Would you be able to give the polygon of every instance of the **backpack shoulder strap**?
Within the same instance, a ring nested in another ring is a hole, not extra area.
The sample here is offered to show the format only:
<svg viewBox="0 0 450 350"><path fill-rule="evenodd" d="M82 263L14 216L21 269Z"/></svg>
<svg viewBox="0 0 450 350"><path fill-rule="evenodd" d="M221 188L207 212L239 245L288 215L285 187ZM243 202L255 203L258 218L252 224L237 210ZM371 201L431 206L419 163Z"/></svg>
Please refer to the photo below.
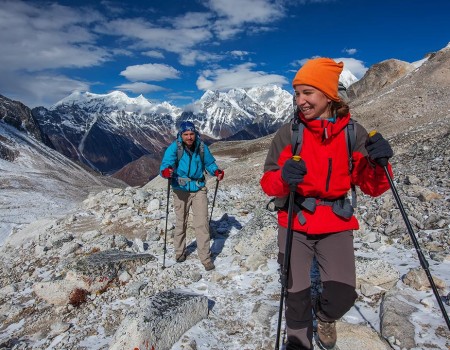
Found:
<svg viewBox="0 0 450 350"><path fill-rule="evenodd" d="M299 154L301 150L302 146L303 138L304 124L299 121L298 119L294 119L292 122L291 131L291 140L292 154L295 155Z"/></svg>
<svg viewBox="0 0 450 350"><path fill-rule="evenodd" d="M184 152L184 149L181 141L177 139L177 155L176 166L178 166L178 164Z"/></svg>
<svg viewBox="0 0 450 350"><path fill-rule="evenodd" d="M345 128L345 138L347 147L348 155L349 168L349 172L351 175L353 168L353 153L355 148L356 142L356 130L355 121L352 119L350 119L349 122ZM356 188L354 184L352 184L351 187L351 195L352 205L355 209L357 205L356 194Z"/></svg>
<svg viewBox="0 0 450 350"><path fill-rule="evenodd" d="M199 147L199 153L201 160L201 161L203 165L205 164L204 159L204 143L201 139Z"/></svg>
<svg viewBox="0 0 450 350"><path fill-rule="evenodd" d="M345 128L345 138L348 152L349 162L349 169L351 173L353 169L353 160L352 156L355 148L356 142L356 131L355 122L351 119L350 118L349 122Z"/></svg>

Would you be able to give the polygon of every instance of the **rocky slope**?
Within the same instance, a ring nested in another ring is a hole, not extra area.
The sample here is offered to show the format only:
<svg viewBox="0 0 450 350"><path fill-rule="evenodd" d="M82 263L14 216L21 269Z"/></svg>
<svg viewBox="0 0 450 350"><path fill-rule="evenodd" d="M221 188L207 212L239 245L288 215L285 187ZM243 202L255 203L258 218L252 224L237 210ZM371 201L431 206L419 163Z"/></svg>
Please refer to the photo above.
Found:
<svg viewBox="0 0 450 350"><path fill-rule="evenodd" d="M103 190L112 186L125 187L125 183L117 179L105 177L88 170L73 162L28 134L17 129L10 125L0 121L0 187L1 191L0 202L0 243L12 232L16 232L21 227L41 218L54 217L67 212L78 205L89 193Z"/></svg>
<svg viewBox="0 0 450 350"><path fill-rule="evenodd" d="M392 82L383 86L375 83L372 88L366 89L362 96L352 100L351 104L353 117L369 129L377 129L387 135L394 135L409 131L436 121L448 118L450 107L450 45L431 55L420 67L410 71L410 69L403 70L403 75L387 69L387 76L383 76L380 80ZM390 62L383 62L371 68L361 80L361 84L372 76L372 70L379 71L381 66L390 64Z"/></svg>
<svg viewBox="0 0 450 350"><path fill-rule="evenodd" d="M276 218L263 208L268 199L261 191L258 184L270 137L252 141L214 144L211 148L227 174L217 194L211 227L214 236L213 247L217 269L209 274L201 270L194 244L190 244L188 260L182 264L174 264L171 240L174 218L171 206L168 219L167 254L163 256L167 181L157 178L142 188L111 189L91 195L76 211L58 220L32 224L8 241L2 248L2 260L0 297L2 301L0 344L5 349L53 348L58 349L104 349L116 347L121 338L118 330L126 331L129 338L141 339L143 328L124 326L130 322L127 314L145 318L149 306L143 302L171 290L182 290L209 298L209 314L198 323L188 323L192 328L164 349L258 349L274 347L279 286L276 270ZM444 348L450 346L450 336L423 273L420 269L416 254L392 195L388 192L379 198L371 199L359 194L359 208L357 213L362 227L355 235L358 260L358 309L368 319L355 323L355 316L351 313L339 323L339 349L371 348L376 349ZM441 120L391 138L396 155L393 160L397 187L441 294L448 303L448 289L445 271L450 257L450 242L447 234L450 223L449 199L450 141L447 123ZM174 334L185 325L189 313L184 305L171 302L159 316L164 323L170 310L181 310L178 314L170 316L175 320ZM204 314L199 303L192 302L192 315ZM215 181L208 181L210 202L214 191ZM380 318L372 319L365 313L369 308ZM109 253L109 258L94 259L95 255ZM89 259L98 262L83 269ZM187 237L194 239L191 227ZM167 335L156 344L168 341ZM116 258L110 261L112 252Z"/></svg>

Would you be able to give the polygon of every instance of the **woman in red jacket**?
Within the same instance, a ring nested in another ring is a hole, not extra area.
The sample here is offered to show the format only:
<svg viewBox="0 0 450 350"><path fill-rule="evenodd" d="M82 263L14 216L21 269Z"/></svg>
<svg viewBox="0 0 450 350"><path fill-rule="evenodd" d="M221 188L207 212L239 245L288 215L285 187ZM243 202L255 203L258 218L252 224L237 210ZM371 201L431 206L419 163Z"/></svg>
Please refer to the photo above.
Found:
<svg viewBox="0 0 450 350"><path fill-rule="evenodd" d="M297 110L292 121L279 129L272 142L264 166L264 173L260 183L266 195L287 199L291 190L296 192L292 228L292 241L285 313L288 343L286 350L312 349L313 325L312 310L315 314L318 322L317 334L320 345L326 349L333 349L337 340L335 322L353 306L357 296L355 289L356 283L355 261L353 243L353 231L359 228L358 221L353 215L353 208L346 196L352 185L359 186L364 193L376 197L389 190L389 183L382 166L393 154L390 144L378 133L370 137L361 125L354 123L356 134L356 145L349 156L346 128L350 120L349 108L338 96L338 82L344 65L328 58L316 58L308 61L297 73L293 81ZM283 264L288 222L288 209L286 205L278 210L278 225L279 264ZM312 303L310 271L314 256L317 260L322 283L322 293ZM293 159L292 124L303 124L300 161Z"/></svg>

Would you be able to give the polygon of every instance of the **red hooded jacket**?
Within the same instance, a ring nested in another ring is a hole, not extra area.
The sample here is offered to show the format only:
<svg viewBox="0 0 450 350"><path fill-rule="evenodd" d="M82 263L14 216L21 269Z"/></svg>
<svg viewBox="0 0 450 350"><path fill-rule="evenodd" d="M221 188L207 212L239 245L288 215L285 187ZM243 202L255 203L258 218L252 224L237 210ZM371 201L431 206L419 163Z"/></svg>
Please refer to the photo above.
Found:
<svg viewBox="0 0 450 350"><path fill-rule="evenodd" d="M297 192L300 196L326 200L333 200L344 197L350 189L352 184L358 186L363 193L375 197L380 195L389 189L389 183L383 168L369 160L365 146L368 135L367 131L359 124L355 122L356 134L356 144L353 153L353 169L351 175L349 169L349 158L344 129L350 119L350 114L337 118L335 123L323 119L307 120L300 114L300 119L305 125L303 133L303 141L300 154L306 165L307 172L302 182L297 186ZM281 178L281 169L286 161L292 157L291 132L292 121L280 128L274 137L267 156L264 167L264 173L260 181L263 190L268 196L285 197L289 195L289 185ZM306 210L302 211L306 222L303 226L299 221L295 212L293 223L293 230L313 234L325 234L358 229L359 225L357 219L353 216L347 220L335 214L330 205L318 205L313 213ZM287 228L288 215L286 210L278 210L278 224ZM388 165L389 171L392 175L391 165Z"/></svg>

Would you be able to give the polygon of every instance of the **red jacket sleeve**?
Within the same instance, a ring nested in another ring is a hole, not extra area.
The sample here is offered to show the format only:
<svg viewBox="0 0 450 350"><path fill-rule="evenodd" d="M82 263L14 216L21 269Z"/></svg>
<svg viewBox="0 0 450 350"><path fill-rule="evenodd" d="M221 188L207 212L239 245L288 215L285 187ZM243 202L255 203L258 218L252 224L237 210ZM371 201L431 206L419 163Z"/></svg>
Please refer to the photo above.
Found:
<svg viewBox="0 0 450 350"><path fill-rule="evenodd" d="M373 197L376 197L382 194L390 188L389 182L387 178L383 167L377 164L372 163L368 158L360 153L354 153L353 157L355 161L352 176L352 183L360 187L362 192ZM390 175L393 176L391 165L388 163L388 170Z"/></svg>
<svg viewBox="0 0 450 350"><path fill-rule="evenodd" d="M360 188L362 192L373 197L376 197L382 194L390 188L389 182L387 178L383 167L369 160L367 151L365 146L368 136L367 131L358 123L357 134L357 144L353 153L353 169L351 177L351 182ZM389 174L393 177L392 167L388 163L388 168Z"/></svg>
<svg viewBox="0 0 450 350"><path fill-rule="evenodd" d="M278 130L273 139L266 158L264 166L264 173L260 181L260 184L263 190L268 196L281 197L287 196L289 193L289 186L281 179L281 167L284 163L287 157L280 157L281 154L288 146L290 155L292 155L290 143L286 143L286 140L290 140L290 124L285 124Z"/></svg>

